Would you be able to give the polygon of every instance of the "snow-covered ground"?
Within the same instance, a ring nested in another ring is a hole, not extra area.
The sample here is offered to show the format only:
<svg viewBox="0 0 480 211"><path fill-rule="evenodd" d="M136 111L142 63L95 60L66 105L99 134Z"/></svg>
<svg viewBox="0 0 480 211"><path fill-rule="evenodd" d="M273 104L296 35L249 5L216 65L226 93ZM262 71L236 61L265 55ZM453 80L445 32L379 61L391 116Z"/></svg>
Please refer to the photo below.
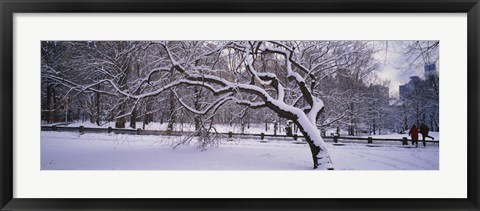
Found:
<svg viewBox="0 0 480 211"><path fill-rule="evenodd" d="M71 170L75 169L90 170L242 170L310 170L312 166L310 150L306 144L297 144L293 141L279 140L269 140L262 142L258 139L239 139L231 141L223 141L216 147L210 147L203 151L197 149L196 145L182 145L173 150L173 145L182 139L181 137L138 135L106 134L92 134L88 133L81 135L75 132L63 132L41 131L41 170ZM439 170L439 148L437 144L428 144L426 148L420 147L402 146L397 143L381 143L374 142L374 144L344 143L335 144L328 142L327 146L336 170Z"/></svg>

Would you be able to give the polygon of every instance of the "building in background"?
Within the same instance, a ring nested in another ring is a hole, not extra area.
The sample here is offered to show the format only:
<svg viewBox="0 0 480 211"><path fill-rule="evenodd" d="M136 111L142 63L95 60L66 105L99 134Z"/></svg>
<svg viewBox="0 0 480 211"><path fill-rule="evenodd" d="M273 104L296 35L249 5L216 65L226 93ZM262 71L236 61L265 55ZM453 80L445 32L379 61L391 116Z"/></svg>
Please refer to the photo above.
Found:
<svg viewBox="0 0 480 211"><path fill-rule="evenodd" d="M411 75L410 80L407 84L401 85L399 87L399 93L400 99L402 99L406 98L412 94L412 93L415 89L421 82L421 81L420 77L416 76L412 76Z"/></svg>

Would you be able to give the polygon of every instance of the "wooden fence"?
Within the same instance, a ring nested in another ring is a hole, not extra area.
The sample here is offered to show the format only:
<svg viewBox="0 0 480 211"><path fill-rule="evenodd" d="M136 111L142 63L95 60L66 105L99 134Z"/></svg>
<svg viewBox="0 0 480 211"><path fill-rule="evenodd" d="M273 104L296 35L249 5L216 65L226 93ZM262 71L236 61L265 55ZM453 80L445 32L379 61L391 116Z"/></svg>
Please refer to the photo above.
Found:
<svg viewBox="0 0 480 211"><path fill-rule="evenodd" d="M191 135L195 132L187 131L164 131L158 130L126 129L121 129L109 127L107 128L87 128L83 126L75 127L71 127L52 125L54 126L41 126L41 131L58 131L88 133L112 133L119 134L142 135L155 135L174 136L178 136ZM367 144L372 144L379 141L386 142L400 142L404 145L408 145L408 142L413 140L403 137L402 139L386 138L358 137L345 136L327 136L323 138L338 144L339 140L344 140L341 142L353 142L366 141ZM228 132L229 133L218 133L227 136L230 138L237 137L243 138L252 137L259 138L263 141L268 137L287 139L297 141L304 136L293 134L293 136L283 135L277 135L261 133L259 134L248 134ZM427 140L424 142L439 144L439 140ZM423 142L420 139L419 142Z"/></svg>

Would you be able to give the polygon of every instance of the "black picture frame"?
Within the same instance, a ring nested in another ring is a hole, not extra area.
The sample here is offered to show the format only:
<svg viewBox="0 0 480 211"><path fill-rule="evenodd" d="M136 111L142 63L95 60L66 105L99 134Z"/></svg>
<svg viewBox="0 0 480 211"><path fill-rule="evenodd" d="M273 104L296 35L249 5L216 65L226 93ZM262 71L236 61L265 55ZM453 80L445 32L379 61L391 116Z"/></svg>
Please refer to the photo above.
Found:
<svg viewBox="0 0 480 211"><path fill-rule="evenodd" d="M335 1L327 0L258 0L254 1L240 0L223 1L219 0L143 0L139 1L131 0L100 0L96 1L88 0L83 1L77 0L0 0L1 21L1 55L0 60L1 68L0 117L1 121L0 134L0 157L1 161L0 172L0 204L1 210L48 210L58 209L63 210L69 209L88 210L116 210L120 209L143 210L302 210L370 210L375 209L390 210L479 210L479 142L478 112L479 80L479 20L480 6L478 0L411 0L407 1L389 0L339 0ZM352 13L467 13L468 25L468 169L468 197L463 199L305 199L148 199L24 199L13 198L13 124L13 111L15 107L13 100L13 13L117 13L119 12L152 13L197 13L201 12L224 13L255 13L259 12L266 13L288 12L303 13L337 13L341 12Z"/></svg>

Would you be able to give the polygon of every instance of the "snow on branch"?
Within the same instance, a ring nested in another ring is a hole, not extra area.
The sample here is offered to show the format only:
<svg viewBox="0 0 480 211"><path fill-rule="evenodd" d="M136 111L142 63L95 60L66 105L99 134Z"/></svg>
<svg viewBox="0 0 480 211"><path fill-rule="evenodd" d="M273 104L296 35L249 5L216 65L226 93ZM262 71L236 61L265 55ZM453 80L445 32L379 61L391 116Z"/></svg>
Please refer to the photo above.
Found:
<svg viewBox="0 0 480 211"><path fill-rule="evenodd" d="M251 59L249 54L250 51L248 47L246 49L246 59L247 69L261 84L266 86L268 85L272 85L276 91L277 93L277 100L284 103L285 91L282 85L279 81L277 76L273 73L261 73L256 71L253 65L253 61Z"/></svg>
<svg viewBox="0 0 480 211"><path fill-rule="evenodd" d="M285 57L285 63L287 70L287 76L290 80L294 80L300 88L300 92L301 91L303 96L307 102L308 103L313 106L314 101L313 98L311 90L307 87L305 79L298 73L293 70L292 66L292 61L294 61L292 56L293 54L293 50L291 51L288 50L289 48L286 50L269 46L265 46L265 50L268 51L281 54ZM296 62L293 62L298 68L303 69L304 67L300 65ZM286 46L284 45L282 44L282 46Z"/></svg>
<svg viewBox="0 0 480 211"><path fill-rule="evenodd" d="M250 108L255 109L267 107L267 105L263 102L253 102L246 100L238 100L238 98L235 102L240 105L246 106Z"/></svg>
<svg viewBox="0 0 480 211"><path fill-rule="evenodd" d="M206 114L213 109L213 110L217 110L217 109L229 101L237 99L234 97L232 97L232 93L227 94L223 96L219 97L202 111L200 111L187 105L187 104L182 101L176 92L172 90L176 99L180 102L182 106L190 112L191 112L198 115L204 115Z"/></svg>

